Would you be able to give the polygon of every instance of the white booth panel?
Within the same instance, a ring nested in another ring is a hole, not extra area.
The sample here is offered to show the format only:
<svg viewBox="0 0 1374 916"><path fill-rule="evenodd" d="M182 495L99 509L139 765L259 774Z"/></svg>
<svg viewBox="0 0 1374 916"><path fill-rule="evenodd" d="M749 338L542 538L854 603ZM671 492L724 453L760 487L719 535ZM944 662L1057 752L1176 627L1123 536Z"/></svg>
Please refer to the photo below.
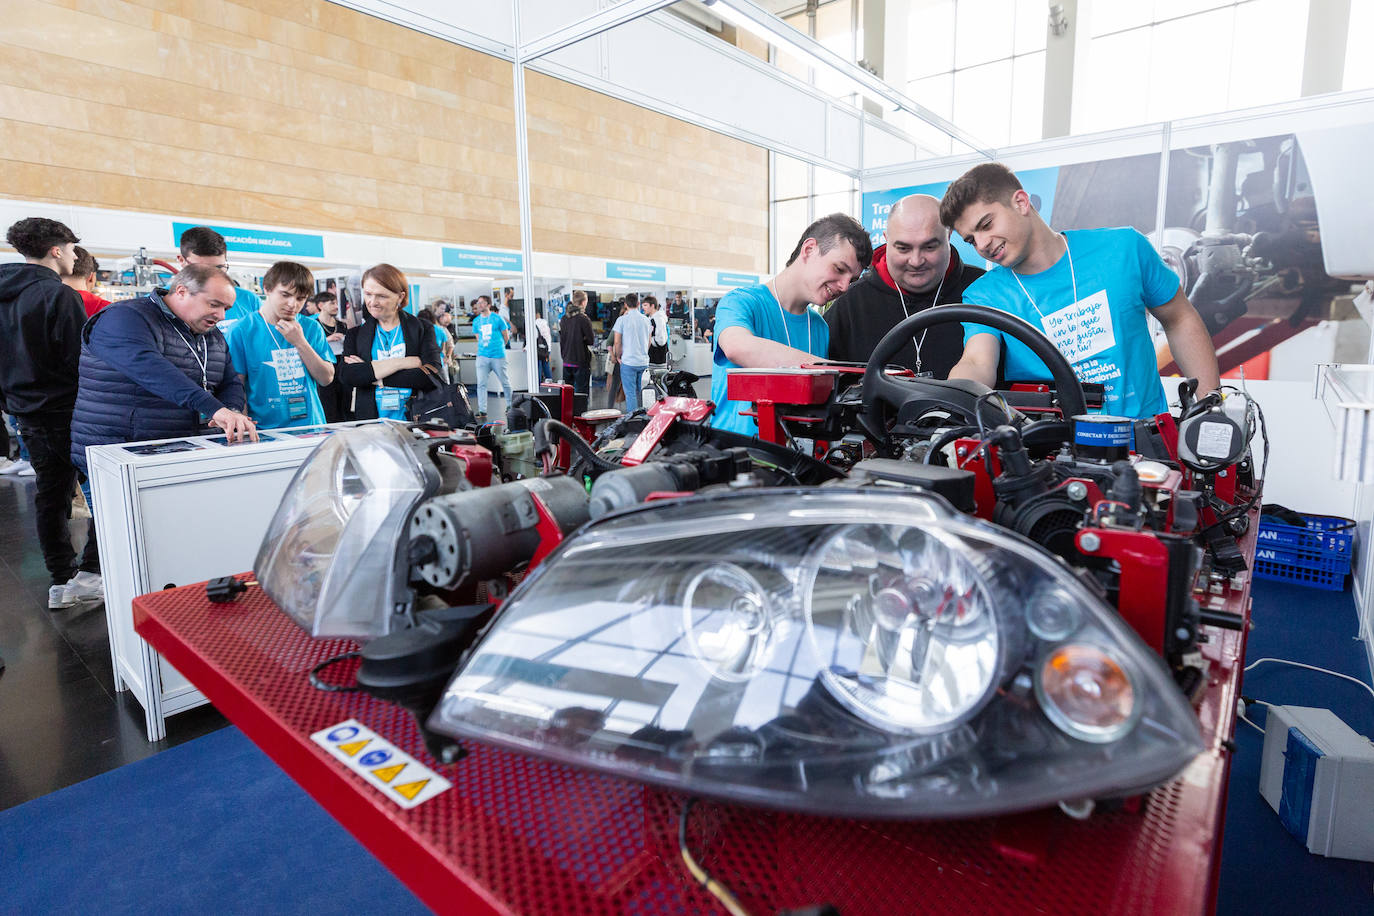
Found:
<svg viewBox="0 0 1374 916"><path fill-rule="evenodd" d="M512 18L511 0L487 0L455 4L448 0L330 0L340 5L432 35L509 59L513 59Z"/></svg>
<svg viewBox="0 0 1374 916"><path fill-rule="evenodd" d="M129 689L144 708L149 741L165 737L165 716L206 703L205 698L134 632L132 602L137 595L250 570L271 519L295 471L333 426L313 431L272 431L260 443L227 446L212 436L99 446L86 450L105 590L105 606L116 689Z"/></svg>
<svg viewBox="0 0 1374 916"><path fill-rule="evenodd" d="M1374 149L1374 124L1366 123L1312 131L1299 131L1297 135L1316 198L1325 267L1330 275L1367 278L1374 277L1374 246L1370 245L1370 231L1374 226L1371 207L1374 202L1374 171L1369 168L1370 151Z"/></svg>

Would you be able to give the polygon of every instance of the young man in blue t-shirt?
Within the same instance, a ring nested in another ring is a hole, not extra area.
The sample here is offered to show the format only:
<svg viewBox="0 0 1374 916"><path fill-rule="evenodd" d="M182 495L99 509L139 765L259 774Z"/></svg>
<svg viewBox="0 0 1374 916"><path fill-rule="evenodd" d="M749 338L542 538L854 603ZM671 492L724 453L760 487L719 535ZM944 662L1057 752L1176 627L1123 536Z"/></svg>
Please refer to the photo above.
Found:
<svg viewBox="0 0 1374 916"><path fill-rule="evenodd" d="M511 407L512 391L507 372L505 347L509 340L510 324L498 313L492 311L492 304L490 296L482 295L476 299L477 316L472 320L472 328L478 340L478 350L476 366L478 409L477 419L481 420L486 418L488 396L487 385L490 373L495 373L502 387L506 408Z"/></svg>
<svg viewBox="0 0 1374 916"><path fill-rule="evenodd" d="M1057 232L1045 224L1012 171L999 163L983 163L950 184L941 203L941 220L997 266L967 288L964 301L1006 311L1040 328L1070 362L1081 381L1105 384L1104 413L1146 419L1168 411L1146 315L1151 314L1162 324L1174 358L1185 375L1199 379L1199 396L1220 385L1216 354L1206 327L1174 276L1142 234L1131 228ZM966 324L964 355L948 376L994 384L1006 341L1006 379L1049 379L1048 369L1025 345L987 326Z"/></svg>
<svg viewBox="0 0 1374 916"><path fill-rule="evenodd" d="M835 213L820 219L807 228L783 270L765 283L733 290L720 299L715 314L711 400L717 405L710 421L715 428L756 436L757 420L740 412L750 405L727 399L727 373L730 368L764 368L795 367L827 357L830 330L821 316L811 305L828 303L845 291L870 263L872 254L871 239L860 223L845 214Z"/></svg>
<svg viewBox="0 0 1374 916"><path fill-rule="evenodd" d="M247 397L247 413L264 429L316 425L327 422L317 388L333 382L336 358L317 320L296 320L307 298L314 292L314 277L304 265L286 261L274 263L263 279L267 299L258 311L241 320L227 341L235 372L243 379Z"/></svg>

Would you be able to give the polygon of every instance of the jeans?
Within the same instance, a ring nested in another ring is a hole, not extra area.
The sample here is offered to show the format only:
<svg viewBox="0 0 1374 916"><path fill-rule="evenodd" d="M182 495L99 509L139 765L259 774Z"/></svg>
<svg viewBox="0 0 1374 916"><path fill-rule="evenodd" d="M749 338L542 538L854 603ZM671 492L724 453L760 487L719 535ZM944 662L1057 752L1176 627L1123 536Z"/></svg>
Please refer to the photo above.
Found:
<svg viewBox="0 0 1374 916"><path fill-rule="evenodd" d="M502 388L505 401L505 408L510 409L512 398L512 391L508 377L506 359L503 357L495 358L478 355L476 359L476 368L478 412L482 414L487 414L488 388L489 375L494 371Z"/></svg>
<svg viewBox="0 0 1374 916"><path fill-rule="evenodd" d="M72 547L69 523L74 485L79 474L71 459L70 415L57 418L20 417L19 432L27 444L36 482L35 504L37 533L45 564L53 585L66 584L78 570L76 551ZM80 561L79 570L99 574L100 568L94 518L88 521L87 541Z"/></svg>
<svg viewBox="0 0 1374 916"><path fill-rule="evenodd" d="M590 366L580 366L564 363L562 370L562 379L564 383L573 385L575 393L588 394L589 390L591 370Z"/></svg>
<svg viewBox="0 0 1374 916"><path fill-rule="evenodd" d="M551 369L549 359L539 359L538 364L539 377L538 382L541 383L545 380L550 380L554 377ZM531 386L532 390L537 390L537 386Z"/></svg>
<svg viewBox="0 0 1374 916"><path fill-rule="evenodd" d="M640 401L643 376L648 366L630 366L622 363L620 367L621 379L626 401L626 413L632 413L640 407Z"/></svg>
<svg viewBox="0 0 1374 916"><path fill-rule="evenodd" d="M16 419L13 415L5 414L5 421L9 431L12 432L19 445L17 461L30 461L30 456L29 451L19 430ZM8 447L5 454L0 456L0 458L8 458Z"/></svg>

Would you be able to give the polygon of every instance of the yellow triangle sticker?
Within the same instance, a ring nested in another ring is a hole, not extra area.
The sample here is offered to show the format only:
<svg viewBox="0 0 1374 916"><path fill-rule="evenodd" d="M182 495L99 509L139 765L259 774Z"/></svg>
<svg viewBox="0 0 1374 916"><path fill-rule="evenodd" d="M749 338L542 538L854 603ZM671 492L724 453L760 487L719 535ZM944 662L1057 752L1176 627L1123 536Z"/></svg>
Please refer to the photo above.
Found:
<svg viewBox="0 0 1374 916"><path fill-rule="evenodd" d="M340 751L350 757L355 755L370 742L371 739L364 739L366 740L357 741L346 744L341 744L337 746Z"/></svg>
<svg viewBox="0 0 1374 916"><path fill-rule="evenodd" d="M419 793L431 780L427 778L420 780L400 785L394 786L394 790L401 794L409 800L414 800Z"/></svg>
<svg viewBox="0 0 1374 916"><path fill-rule="evenodd" d="M402 763L391 766L375 769L371 771L373 775L380 779L383 783L389 783L405 768L406 764Z"/></svg>

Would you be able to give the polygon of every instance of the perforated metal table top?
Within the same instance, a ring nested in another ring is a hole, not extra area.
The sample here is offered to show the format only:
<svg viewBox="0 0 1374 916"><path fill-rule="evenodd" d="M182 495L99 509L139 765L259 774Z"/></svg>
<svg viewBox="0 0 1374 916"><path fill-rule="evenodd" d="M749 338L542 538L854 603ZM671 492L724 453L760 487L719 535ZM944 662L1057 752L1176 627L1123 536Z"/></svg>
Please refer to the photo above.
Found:
<svg viewBox="0 0 1374 916"><path fill-rule="evenodd" d="M316 663L356 647L347 640L313 640L254 586L234 604L211 604L199 585L139 597L134 603L137 631L427 904L439 912L618 914L719 913L719 904L689 876L678 855L677 830L683 796L486 747L472 745L469 757L446 767L430 757L408 712L364 695L327 693L311 688L306 674ZM1209 746L1180 777L1126 809L1096 812L1086 821L1073 821L1058 811L956 822L860 822L793 815L711 802L696 805L687 839L695 857L755 915L828 902L845 914L977 913L1193 913L1210 911L1214 902L1229 755L1244 634L1212 630L1205 650L1214 671L1198 711ZM453 788L409 811L399 807L312 742L310 734L353 718L453 782Z"/></svg>

